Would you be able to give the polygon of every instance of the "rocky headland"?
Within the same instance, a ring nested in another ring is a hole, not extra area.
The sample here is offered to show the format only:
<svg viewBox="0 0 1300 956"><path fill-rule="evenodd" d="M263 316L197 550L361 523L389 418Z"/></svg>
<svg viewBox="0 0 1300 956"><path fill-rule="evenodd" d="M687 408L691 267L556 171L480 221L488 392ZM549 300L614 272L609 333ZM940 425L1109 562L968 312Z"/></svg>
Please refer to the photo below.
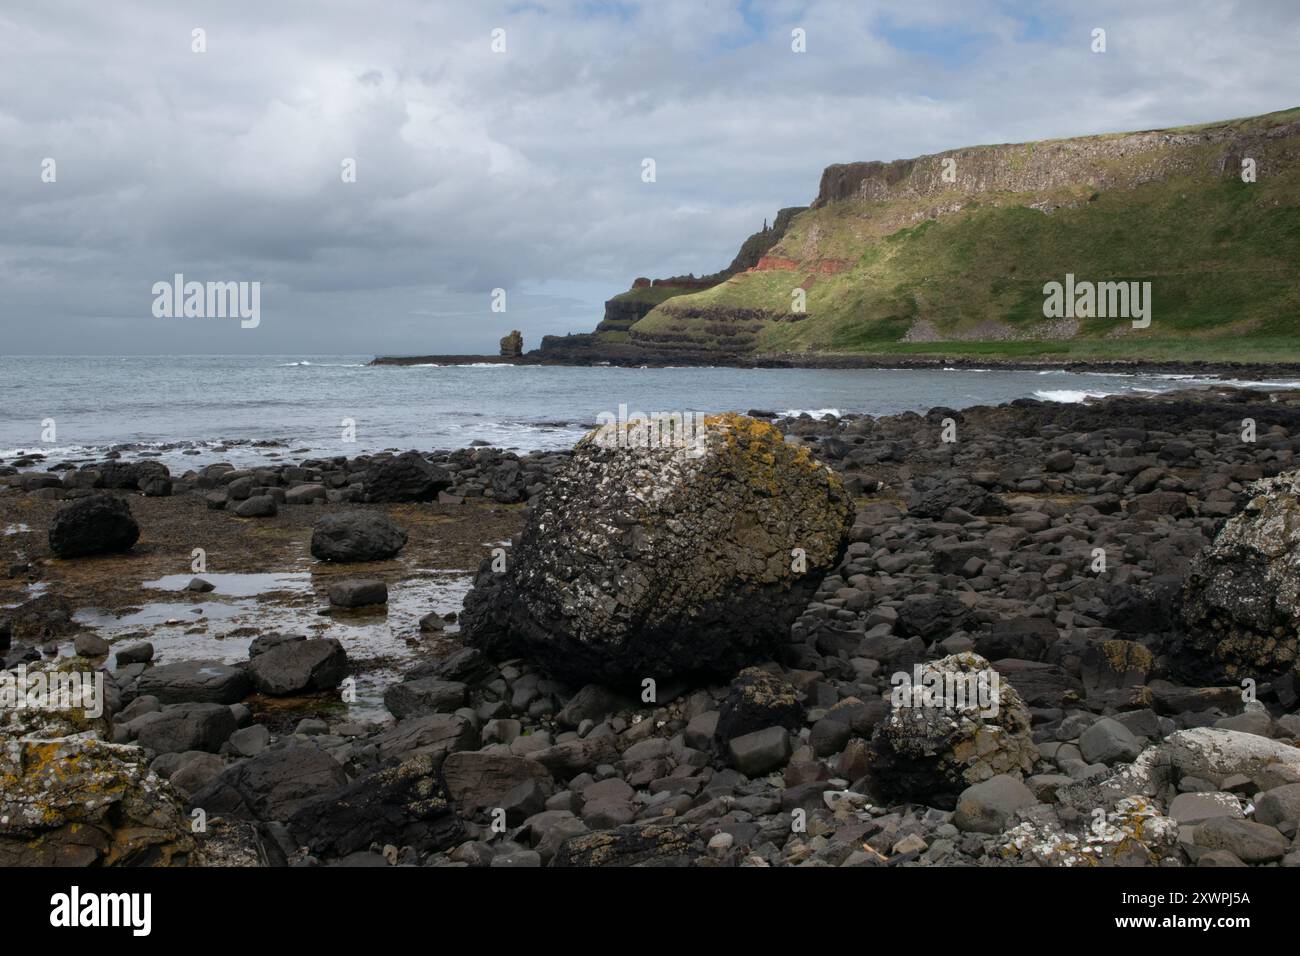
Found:
<svg viewBox="0 0 1300 956"><path fill-rule="evenodd" d="M592 331L548 336L519 360L532 364L703 365L841 367L975 366L1012 368L1075 363L1095 368L1263 366L1300 361L1294 318L1298 290L1294 263L1300 260L1300 110L1193 126L1011 144L968 146L904 160L837 163L824 169L811 205L786 208L747 239L729 266L709 275L635 279L631 288L605 302L604 316ZM1067 278L1110 290L1088 308L1049 318L1044 308L1047 285ZM1134 326L1128 304L1145 287L1148 315Z"/></svg>
<svg viewBox="0 0 1300 956"><path fill-rule="evenodd" d="M1300 864L1300 672L1297 664L1300 393L1213 389L1067 405L1031 401L918 414L779 419L759 408L710 420L705 440L688 447L585 441L571 452L519 456L489 448L309 460L244 471L213 463L178 475L147 459L48 466L34 458L0 463L0 650L8 675L102 674L105 708L92 716L84 696L61 707L0 708L0 864L569 866L642 865L745 866L1292 866ZM223 628L220 574L188 573L196 547L224 574L302 573L307 583L258 596L250 625ZM170 644L146 613L133 633L110 626L159 598L141 584L170 573L169 615L203 610L186 645ZM473 579L462 607L401 605L404 588L433 569ZM388 661L367 654L366 626L393 630L406 649Z"/></svg>

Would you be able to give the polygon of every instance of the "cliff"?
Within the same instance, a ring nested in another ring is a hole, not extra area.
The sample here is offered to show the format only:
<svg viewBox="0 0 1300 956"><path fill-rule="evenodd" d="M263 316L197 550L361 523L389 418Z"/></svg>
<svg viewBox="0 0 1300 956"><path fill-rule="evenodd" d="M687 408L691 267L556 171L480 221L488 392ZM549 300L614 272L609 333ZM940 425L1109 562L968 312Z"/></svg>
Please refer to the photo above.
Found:
<svg viewBox="0 0 1300 956"><path fill-rule="evenodd" d="M604 322L589 336L548 337L542 351L633 362L739 361L746 364L819 355L929 355L1072 358L1090 360L1296 360L1300 349L1300 108L1251 118L1182 128L1007 145L966 147L906 160L837 164L825 168L812 206L782 210L772 227L748 238L728 268L691 284L646 283L608 301ZM1149 283L1150 322L1145 328L1121 315L1044 315L1044 285L1067 279L1093 283ZM1253 167L1254 181L1243 181L1243 164Z"/></svg>

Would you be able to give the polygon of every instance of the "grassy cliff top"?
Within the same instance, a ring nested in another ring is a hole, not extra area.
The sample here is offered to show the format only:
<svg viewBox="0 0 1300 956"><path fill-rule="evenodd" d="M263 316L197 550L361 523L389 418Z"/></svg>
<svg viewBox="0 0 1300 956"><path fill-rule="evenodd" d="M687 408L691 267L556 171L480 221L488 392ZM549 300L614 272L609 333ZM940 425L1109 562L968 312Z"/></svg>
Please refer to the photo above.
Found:
<svg viewBox="0 0 1300 956"><path fill-rule="evenodd" d="M962 149L890 163L854 163L827 167L814 206L794 213L760 263L705 291L667 296L627 331L629 341L650 350L721 349L753 353L828 353L1113 359L1288 361L1300 360L1300 112L1298 108L1251 118L1161 130ZM1050 319L1043 312L1045 283L1064 282L1067 272L1079 281L1150 283L1151 325L1141 330L1118 318ZM1242 181L1242 160L1254 160L1256 181Z"/></svg>

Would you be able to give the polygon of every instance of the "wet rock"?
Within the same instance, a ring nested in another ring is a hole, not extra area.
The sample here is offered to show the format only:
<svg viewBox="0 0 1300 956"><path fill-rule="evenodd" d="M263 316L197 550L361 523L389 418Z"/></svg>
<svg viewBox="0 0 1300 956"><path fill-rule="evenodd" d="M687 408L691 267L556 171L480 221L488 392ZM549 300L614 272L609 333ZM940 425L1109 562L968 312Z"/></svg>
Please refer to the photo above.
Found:
<svg viewBox="0 0 1300 956"><path fill-rule="evenodd" d="M139 538L139 528L125 500L111 495L94 495L76 500L57 512L49 528L48 539L50 550L56 557L65 558L128 551Z"/></svg>
<svg viewBox="0 0 1300 956"><path fill-rule="evenodd" d="M328 594L331 605L346 608L362 607L387 603L388 596L386 582L376 579L351 579L335 582L330 585Z"/></svg>
<svg viewBox="0 0 1300 956"><path fill-rule="evenodd" d="M314 525L310 546L312 555L321 561L356 562L388 559L394 556L406 545L407 534L383 515L373 512L360 511L325 515Z"/></svg>
<svg viewBox="0 0 1300 956"><path fill-rule="evenodd" d="M288 820L289 829L297 841L318 856L342 856L368 848L373 843L408 846L422 853L446 849L464 840L464 828L456 816L432 755L425 754L375 769L338 790L304 800Z"/></svg>
<svg viewBox="0 0 1300 956"><path fill-rule="evenodd" d="M154 646L148 642L138 642L118 648L115 653L116 660L119 667L135 664L147 664L152 661L154 654Z"/></svg>
<svg viewBox="0 0 1300 956"><path fill-rule="evenodd" d="M335 689L348 672L348 657L339 641L332 638L307 640L302 638L283 642L250 658L247 671L254 688L261 693L273 696L284 696Z"/></svg>
<svg viewBox="0 0 1300 956"><path fill-rule="evenodd" d="M512 647L565 679L619 685L699 671L727 672L787 642L789 628L839 554L851 522L850 502L839 479L802 450L787 445L775 427L734 415L711 419L699 449L605 447L595 434L579 443L568 463L534 501L528 524L501 574L486 561L466 602L461 624L467 640L497 656Z"/></svg>
<svg viewBox="0 0 1300 956"><path fill-rule="evenodd" d="M195 702L228 704L237 703L251 692L251 682L245 670L219 661L197 660L158 665L146 670L137 681L138 695L155 697L162 703L176 703Z"/></svg>
<svg viewBox="0 0 1300 956"><path fill-rule="evenodd" d="M87 658L105 657L109 652L110 646L107 641L97 635L89 633L77 634L74 640L74 649L77 655Z"/></svg>

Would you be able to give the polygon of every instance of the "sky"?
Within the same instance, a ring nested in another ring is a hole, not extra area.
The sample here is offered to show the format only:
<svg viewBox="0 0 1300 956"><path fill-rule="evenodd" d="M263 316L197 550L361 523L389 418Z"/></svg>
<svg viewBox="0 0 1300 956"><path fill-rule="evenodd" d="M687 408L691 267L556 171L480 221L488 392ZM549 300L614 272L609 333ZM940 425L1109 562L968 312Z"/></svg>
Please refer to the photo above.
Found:
<svg viewBox="0 0 1300 956"><path fill-rule="evenodd" d="M628 288L634 277L716 272L779 207L810 203L830 163L905 158L956 147L1185 125L1300 106L1300 4L1292 0L1191 0L818 2L691 0L520 3L321 0L82 0L6 0L0 7L0 354L407 354L495 352L501 335L519 328L529 349L545 335L592 330L606 299ZM155 284L185 281L259 283L259 320L160 315ZM1106 52L1092 52L1096 28L1106 30ZM654 160L654 182L643 180L644 160Z"/></svg>

